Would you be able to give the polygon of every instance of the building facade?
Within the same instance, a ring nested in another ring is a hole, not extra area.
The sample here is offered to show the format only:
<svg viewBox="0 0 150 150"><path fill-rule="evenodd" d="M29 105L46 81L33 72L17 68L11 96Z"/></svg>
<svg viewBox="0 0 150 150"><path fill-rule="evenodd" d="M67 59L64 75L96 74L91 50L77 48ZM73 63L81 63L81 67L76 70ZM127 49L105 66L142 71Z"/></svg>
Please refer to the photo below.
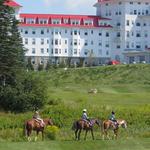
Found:
<svg viewBox="0 0 150 150"><path fill-rule="evenodd" d="M94 6L96 9L96 16L80 15L71 15L37 14L20 14L16 16L19 17L20 21L19 29L22 37L24 46L27 50L26 57L31 57L32 63L35 64L40 63L45 63L50 60L53 63L58 64L62 62L67 63L68 59L73 64L78 64L83 60L84 64L99 65L104 64L113 59L123 62L130 63L150 63L150 0L98 0ZM15 6L16 10L16 14L18 14L19 5Z"/></svg>

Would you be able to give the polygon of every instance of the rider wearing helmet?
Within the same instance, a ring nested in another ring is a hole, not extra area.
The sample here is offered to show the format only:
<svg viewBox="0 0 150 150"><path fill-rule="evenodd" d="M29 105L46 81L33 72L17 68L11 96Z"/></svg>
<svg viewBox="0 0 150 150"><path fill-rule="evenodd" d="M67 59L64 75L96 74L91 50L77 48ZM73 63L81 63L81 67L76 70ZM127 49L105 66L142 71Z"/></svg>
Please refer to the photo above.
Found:
<svg viewBox="0 0 150 150"><path fill-rule="evenodd" d="M38 122L39 122L41 126L44 126L45 124L43 120L40 116L38 111L35 111L34 116L33 114L33 119L34 119Z"/></svg>
<svg viewBox="0 0 150 150"><path fill-rule="evenodd" d="M83 120L89 123L89 125L91 125L90 120L87 114L87 110L85 109L83 109L82 120Z"/></svg>
<svg viewBox="0 0 150 150"><path fill-rule="evenodd" d="M114 122L114 123L117 127L118 125L115 115L115 113L116 112L112 111L110 116L109 119L110 120L113 122Z"/></svg>

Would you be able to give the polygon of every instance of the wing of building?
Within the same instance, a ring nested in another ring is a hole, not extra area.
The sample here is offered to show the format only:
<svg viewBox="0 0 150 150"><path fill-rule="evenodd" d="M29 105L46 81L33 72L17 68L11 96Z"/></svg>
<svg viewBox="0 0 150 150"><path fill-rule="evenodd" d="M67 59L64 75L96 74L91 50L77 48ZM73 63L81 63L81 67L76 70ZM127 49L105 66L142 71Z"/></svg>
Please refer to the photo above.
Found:
<svg viewBox="0 0 150 150"><path fill-rule="evenodd" d="M41 63L45 63L50 60L52 63L56 63L67 62L68 58L72 64L77 64L81 62L79 61L84 61L85 64L99 65L104 64L111 60L115 60L128 63L136 63L143 62L150 63L150 19L150 1L148 0L107 0L98 0L94 6L96 9L96 16L82 15L76 15L54 14L20 14L19 9L21 6L13 1L8 2L8 4L16 9L16 14L20 21L19 29L22 37L24 45L28 50L25 57L31 57L32 63L36 64Z"/></svg>

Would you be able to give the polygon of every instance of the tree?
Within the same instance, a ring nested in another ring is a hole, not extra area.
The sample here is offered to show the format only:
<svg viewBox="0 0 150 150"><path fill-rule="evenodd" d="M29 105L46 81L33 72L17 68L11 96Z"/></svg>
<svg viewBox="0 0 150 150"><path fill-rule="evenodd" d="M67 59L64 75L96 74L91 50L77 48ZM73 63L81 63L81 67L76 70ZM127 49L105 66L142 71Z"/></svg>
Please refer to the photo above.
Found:
<svg viewBox="0 0 150 150"><path fill-rule="evenodd" d="M23 47L22 40L18 30L18 24L19 22L15 19L14 10L14 9L6 5L5 4L6 0L0 0L0 53L1 51L0 58L0 85L6 86L6 84L15 84L15 77L18 71L19 73L24 66L24 58L25 50Z"/></svg>
<svg viewBox="0 0 150 150"><path fill-rule="evenodd" d="M32 110L36 107L40 108L45 104L46 98L46 89L45 82L41 79L35 75L30 74L30 72L26 72L24 63L25 61L24 57L25 51L25 50L23 46L21 37L18 30L18 22L15 18L14 12L13 8L10 7L4 4L7 0L0 0L0 109L2 109L6 111L21 112Z"/></svg>

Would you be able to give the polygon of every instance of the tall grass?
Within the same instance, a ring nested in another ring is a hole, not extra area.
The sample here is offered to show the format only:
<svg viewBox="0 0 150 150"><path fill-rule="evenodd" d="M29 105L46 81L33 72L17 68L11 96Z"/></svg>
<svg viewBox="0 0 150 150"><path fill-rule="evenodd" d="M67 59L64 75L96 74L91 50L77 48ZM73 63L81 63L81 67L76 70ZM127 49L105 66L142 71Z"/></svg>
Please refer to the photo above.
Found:
<svg viewBox="0 0 150 150"><path fill-rule="evenodd" d="M56 134L53 138L57 140L68 140L74 138L74 134L71 128L73 121L80 118L82 113L82 109L85 108L87 109L90 117L93 118L97 117L101 120L107 119L111 111L114 110L117 118L122 118L126 120L128 124L127 130L120 129L121 138L139 137L140 138L149 138L150 136L150 93L150 65L124 65L122 66L111 66L105 67L91 68L69 69L66 71L62 69L52 70L48 72L36 72L35 75L43 78L47 82L48 86L48 94L47 105L40 111L42 117L52 117L55 125L59 128L59 132L55 133ZM25 120L32 118L32 111L24 114L17 114L5 113L1 112L0 115L0 141L21 141L26 140L22 134L23 126ZM100 134L100 129L95 127L95 132L96 138L101 139ZM96 94L89 94L88 92L91 88L96 88L99 92ZM53 131L49 131L50 134ZM50 137L52 135L47 135Z"/></svg>

